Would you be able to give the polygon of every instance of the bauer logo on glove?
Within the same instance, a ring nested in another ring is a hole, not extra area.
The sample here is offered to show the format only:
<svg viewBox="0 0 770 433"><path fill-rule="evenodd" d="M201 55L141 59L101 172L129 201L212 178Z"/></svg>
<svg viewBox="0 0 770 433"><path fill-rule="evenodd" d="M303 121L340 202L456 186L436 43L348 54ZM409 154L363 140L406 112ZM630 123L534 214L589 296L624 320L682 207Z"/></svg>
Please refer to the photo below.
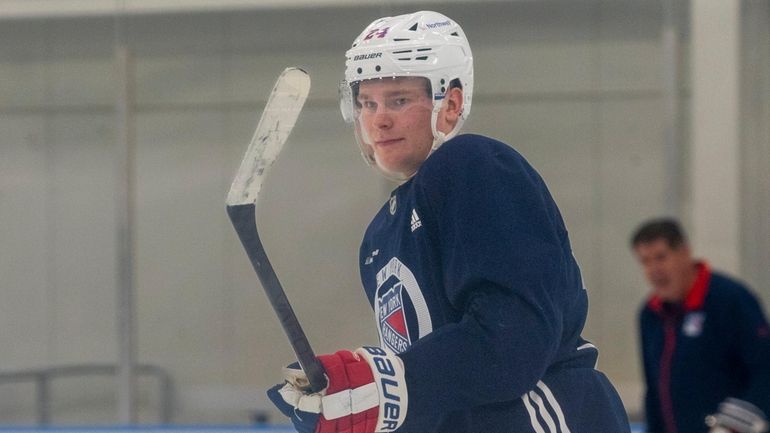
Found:
<svg viewBox="0 0 770 433"><path fill-rule="evenodd" d="M268 396L280 411L290 419L299 433L331 433L344 432L367 433L394 431L404 423L408 402L402 362L395 354L378 347L364 347L353 352L345 350L318 357L325 371L329 383L327 388L317 393L309 393L307 378L296 362L283 370L286 383L277 385L268 390Z"/></svg>

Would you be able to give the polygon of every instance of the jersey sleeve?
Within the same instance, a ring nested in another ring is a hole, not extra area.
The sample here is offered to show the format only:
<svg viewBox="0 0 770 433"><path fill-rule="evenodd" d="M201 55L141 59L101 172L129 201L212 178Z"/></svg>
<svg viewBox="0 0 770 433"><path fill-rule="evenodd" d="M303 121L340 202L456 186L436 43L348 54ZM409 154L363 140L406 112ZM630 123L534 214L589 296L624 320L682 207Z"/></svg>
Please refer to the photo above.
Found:
<svg viewBox="0 0 770 433"><path fill-rule="evenodd" d="M410 413L417 412L419 418L431 411L464 409L469 407L516 399L534 387L554 359L564 330L563 305L575 301L577 295L564 288L569 284L582 286L577 275L570 275L572 259L561 218L541 178L518 153L500 143L488 147L479 136L461 136L445 144L425 164L415 181L418 202L429 223L431 240L440 249L441 273L445 295L453 307L463 313L461 321L441 327L415 343L401 355L405 365L410 397Z"/></svg>
<svg viewBox="0 0 770 433"><path fill-rule="evenodd" d="M770 414L770 328L757 299L748 290L743 289L739 291L733 317L737 318L736 328L737 338L735 339L740 360L749 374L746 391L741 395L735 397L748 401L762 410L767 418Z"/></svg>

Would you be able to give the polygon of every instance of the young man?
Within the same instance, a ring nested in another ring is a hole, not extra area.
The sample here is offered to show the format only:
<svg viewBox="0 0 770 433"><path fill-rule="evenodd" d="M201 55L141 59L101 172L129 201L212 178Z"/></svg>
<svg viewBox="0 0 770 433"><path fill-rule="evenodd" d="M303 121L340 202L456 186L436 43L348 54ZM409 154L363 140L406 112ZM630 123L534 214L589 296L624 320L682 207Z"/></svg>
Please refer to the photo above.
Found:
<svg viewBox="0 0 770 433"><path fill-rule="evenodd" d="M631 238L632 247L652 288L652 294L641 309L640 326L646 389L645 405L648 431L658 433L702 433L709 430L704 420L711 414L708 424L717 425L713 431L731 431L741 433L761 433L767 430L766 414L770 409L770 329L755 297L740 283L718 272L712 272L707 263L694 260L684 234L678 223L671 219L657 219L644 223Z"/></svg>
<svg viewBox="0 0 770 433"><path fill-rule="evenodd" d="M352 124L364 158L386 176L401 183L367 228L360 250L360 270L364 289L373 307L380 334L380 346L319 357L330 383L324 392L309 395L301 388L306 379L296 370L287 371L287 383L270 389L269 396L301 432L498 433L620 433L630 431L623 405L607 378L595 368L598 350L580 337L587 313L587 295L559 212L541 177L515 150L497 140L477 135L456 135L470 110L473 87L472 55L463 31L455 21L432 11L375 20L362 32L348 52L342 93L343 116Z"/></svg>

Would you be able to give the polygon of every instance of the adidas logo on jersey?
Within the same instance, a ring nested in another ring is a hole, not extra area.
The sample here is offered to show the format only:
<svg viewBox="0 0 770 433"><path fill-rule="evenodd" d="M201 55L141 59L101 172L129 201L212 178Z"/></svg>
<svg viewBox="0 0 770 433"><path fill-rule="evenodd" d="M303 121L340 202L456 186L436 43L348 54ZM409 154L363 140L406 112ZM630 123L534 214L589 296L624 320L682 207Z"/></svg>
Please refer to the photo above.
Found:
<svg viewBox="0 0 770 433"><path fill-rule="evenodd" d="M415 232L414 231L422 226L420 219L415 209L412 210L411 219L411 232Z"/></svg>

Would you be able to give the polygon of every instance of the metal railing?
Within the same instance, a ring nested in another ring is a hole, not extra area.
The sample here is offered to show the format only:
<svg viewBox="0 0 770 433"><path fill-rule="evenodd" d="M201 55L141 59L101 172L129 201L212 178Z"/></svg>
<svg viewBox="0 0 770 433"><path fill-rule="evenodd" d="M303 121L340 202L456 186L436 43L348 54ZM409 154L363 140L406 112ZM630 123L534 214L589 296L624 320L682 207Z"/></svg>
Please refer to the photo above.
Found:
<svg viewBox="0 0 770 433"><path fill-rule="evenodd" d="M0 372L0 384L33 382L35 386L37 422L40 426L51 425L51 382L58 378L84 376L117 376L118 367L110 364L77 364L79 365L62 366L46 368ZM160 405L159 409L160 423L165 424L170 424L172 420L172 410L173 386L171 377L164 369L151 365L135 365L134 370L136 375L152 376L158 379Z"/></svg>

